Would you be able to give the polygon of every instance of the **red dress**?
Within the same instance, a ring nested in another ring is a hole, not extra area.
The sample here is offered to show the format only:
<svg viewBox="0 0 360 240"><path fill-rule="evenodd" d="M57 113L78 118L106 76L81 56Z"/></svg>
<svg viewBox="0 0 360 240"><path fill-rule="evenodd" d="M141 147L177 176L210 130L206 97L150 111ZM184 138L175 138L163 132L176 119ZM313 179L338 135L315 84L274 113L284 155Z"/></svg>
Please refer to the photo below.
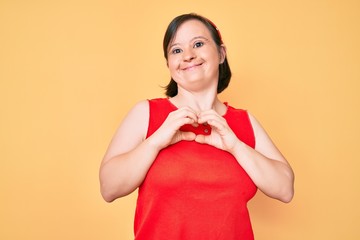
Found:
<svg viewBox="0 0 360 240"><path fill-rule="evenodd" d="M257 188L253 182L234 157L230 153L205 144L200 144L193 141L181 141L160 151L157 157L149 170L145 179L139 189L134 226L135 240L242 240L250 240L254 238L247 206L247 202L255 195ZM253 130L247 112L229 106L224 117L239 139L248 145L254 148L255 142ZM159 128L170 112L177 109L168 99L163 98L149 100L150 116L147 137Z"/></svg>

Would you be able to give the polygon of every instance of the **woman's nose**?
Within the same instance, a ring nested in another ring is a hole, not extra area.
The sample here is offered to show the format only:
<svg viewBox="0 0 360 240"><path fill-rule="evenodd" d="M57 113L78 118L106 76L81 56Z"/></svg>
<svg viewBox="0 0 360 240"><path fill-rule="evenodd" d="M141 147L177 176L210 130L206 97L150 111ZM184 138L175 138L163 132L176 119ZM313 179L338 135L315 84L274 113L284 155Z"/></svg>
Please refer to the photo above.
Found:
<svg viewBox="0 0 360 240"><path fill-rule="evenodd" d="M183 57L184 61L189 61L193 60L196 56L195 51L192 49L188 49L184 50L184 52Z"/></svg>

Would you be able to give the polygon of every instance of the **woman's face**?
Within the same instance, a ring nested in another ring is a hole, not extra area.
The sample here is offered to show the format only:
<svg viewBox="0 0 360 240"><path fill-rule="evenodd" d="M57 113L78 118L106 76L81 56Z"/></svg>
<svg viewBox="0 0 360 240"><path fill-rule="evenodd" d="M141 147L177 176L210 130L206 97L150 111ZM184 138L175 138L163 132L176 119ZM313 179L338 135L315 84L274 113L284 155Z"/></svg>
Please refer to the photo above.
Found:
<svg viewBox="0 0 360 240"><path fill-rule="evenodd" d="M212 38L211 34L207 27L201 22L197 20L190 20L183 23L178 29L173 40L169 45L168 50L168 65L171 76L177 83L179 90L184 89L188 91L201 91L209 88L213 88L217 89L219 69L219 64L223 62L225 58L225 47L221 46L219 49Z"/></svg>

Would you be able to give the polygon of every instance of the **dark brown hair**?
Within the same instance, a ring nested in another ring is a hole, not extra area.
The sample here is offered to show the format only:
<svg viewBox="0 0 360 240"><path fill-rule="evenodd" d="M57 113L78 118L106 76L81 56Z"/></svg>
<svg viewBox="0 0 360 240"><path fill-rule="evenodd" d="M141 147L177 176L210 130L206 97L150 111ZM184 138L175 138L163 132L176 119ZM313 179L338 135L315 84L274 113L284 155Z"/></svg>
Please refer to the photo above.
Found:
<svg viewBox="0 0 360 240"><path fill-rule="evenodd" d="M223 42L219 31L215 24L208 19L204 17L194 13L188 13L190 14L185 14L178 16L171 21L165 33L163 41L163 50L165 59L168 60L168 49L169 45L173 39L179 27L185 22L191 20L197 20L203 23L207 27L210 32L213 39L219 50ZM231 77L231 72L226 55L223 63L219 65L219 76L217 89L217 93L221 93L221 92L228 87ZM165 87L166 91L165 94L169 97L173 97L177 95L178 91L177 83L171 78L169 84Z"/></svg>

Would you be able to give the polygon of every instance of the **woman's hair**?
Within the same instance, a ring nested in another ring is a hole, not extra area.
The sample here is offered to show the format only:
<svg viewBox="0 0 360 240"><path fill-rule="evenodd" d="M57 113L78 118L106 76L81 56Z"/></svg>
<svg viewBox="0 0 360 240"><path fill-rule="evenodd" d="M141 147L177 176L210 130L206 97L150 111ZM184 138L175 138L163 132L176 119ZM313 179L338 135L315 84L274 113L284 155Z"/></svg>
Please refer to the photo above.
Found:
<svg viewBox="0 0 360 240"><path fill-rule="evenodd" d="M185 22L191 20L197 20L203 23L207 27L211 34L212 38L219 49L223 43L220 32L219 31L215 24L208 19L204 17L194 13L185 14L178 16L172 20L167 29L164 36L163 42L163 46L164 56L167 61L168 59L168 49L169 45L172 41L179 27ZM219 64L219 76L217 89L217 93L221 93L225 89L228 87L231 77L231 72L226 55L223 64ZM166 91L165 94L169 97L173 97L178 94L178 90L177 83L171 78L169 84L165 87Z"/></svg>

